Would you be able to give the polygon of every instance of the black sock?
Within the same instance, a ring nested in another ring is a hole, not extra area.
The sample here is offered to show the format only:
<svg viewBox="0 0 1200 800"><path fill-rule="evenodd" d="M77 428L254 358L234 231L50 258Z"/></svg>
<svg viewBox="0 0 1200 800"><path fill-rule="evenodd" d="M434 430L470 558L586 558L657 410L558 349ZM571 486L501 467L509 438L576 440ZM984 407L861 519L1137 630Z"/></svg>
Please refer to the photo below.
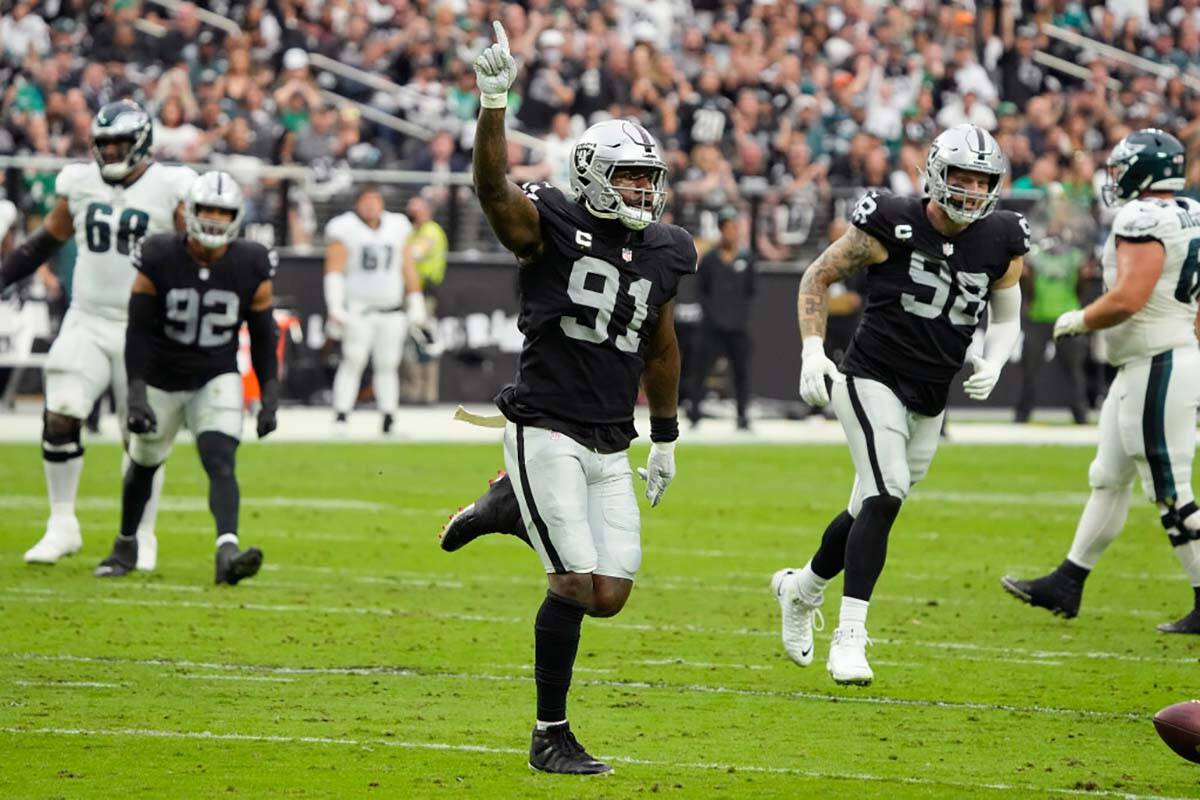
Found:
<svg viewBox="0 0 1200 800"><path fill-rule="evenodd" d="M566 719L566 703L579 641L581 624L587 608L582 604L549 591L538 612L535 624L535 678L537 690L537 720L545 722L557 722Z"/></svg>
<svg viewBox="0 0 1200 800"><path fill-rule="evenodd" d="M131 461L124 477L122 499L120 535L124 537L134 537L152 492L153 481L159 465L143 466Z"/></svg>
<svg viewBox="0 0 1200 800"><path fill-rule="evenodd" d="M1056 568L1055 572L1082 585L1090 573L1089 569L1078 565L1068 559L1064 559L1062 563Z"/></svg>
<svg viewBox="0 0 1200 800"><path fill-rule="evenodd" d="M811 562L812 571L822 579L829 580L837 576L843 569L845 565L846 543L855 519L845 509L830 522L825 531L820 545Z"/></svg>
<svg viewBox="0 0 1200 800"><path fill-rule="evenodd" d="M1194 597L1194 608L1200 611L1200 586L1196 586L1198 587L1193 587Z"/></svg>
<svg viewBox="0 0 1200 800"><path fill-rule="evenodd" d="M889 496L874 496L864 500L859 514L854 521L847 539L845 561L844 596L868 602L885 563L888 536L901 506L901 498Z"/></svg>
<svg viewBox="0 0 1200 800"><path fill-rule="evenodd" d="M237 440L224 434L213 432L203 432L197 438L197 446L202 463L209 478L209 507L215 522L217 536L238 533L238 522L240 499L240 492L235 473Z"/></svg>

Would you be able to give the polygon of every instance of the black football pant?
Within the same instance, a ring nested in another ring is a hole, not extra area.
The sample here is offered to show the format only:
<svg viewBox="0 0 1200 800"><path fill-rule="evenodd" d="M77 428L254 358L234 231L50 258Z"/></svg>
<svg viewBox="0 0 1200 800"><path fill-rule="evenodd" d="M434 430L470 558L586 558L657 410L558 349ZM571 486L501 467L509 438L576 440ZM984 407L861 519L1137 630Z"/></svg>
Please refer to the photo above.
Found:
<svg viewBox="0 0 1200 800"><path fill-rule="evenodd" d="M738 419L746 419L749 397L749 371L751 352L751 340L748 332L744 330L722 330L706 325L702 329L696 369L693 375L693 384L687 388L688 416L694 422L700 419L700 402L703 396L705 382L717 358L724 355L728 360L732 374Z"/></svg>

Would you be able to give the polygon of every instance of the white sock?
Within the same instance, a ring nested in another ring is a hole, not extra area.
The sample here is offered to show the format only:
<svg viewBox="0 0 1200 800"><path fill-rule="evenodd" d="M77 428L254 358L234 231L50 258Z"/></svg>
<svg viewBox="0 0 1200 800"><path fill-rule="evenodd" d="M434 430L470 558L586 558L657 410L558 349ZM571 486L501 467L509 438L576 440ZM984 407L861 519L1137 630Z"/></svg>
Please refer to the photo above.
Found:
<svg viewBox="0 0 1200 800"><path fill-rule="evenodd" d="M44 458L44 471L47 487L51 518L60 517L74 517L76 500L83 464L83 454L64 461L51 461ZM44 449L54 451L63 448L77 449L78 445L51 446L43 443Z"/></svg>
<svg viewBox="0 0 1200 800"><path fill-rule="evenodd" d="M232 544L236 547L239 543L238 535L234 533L225 533L217 537L216 546L218 549L226 543Z"/></svg>
<svg viewBox="0 0 1200 800"><path fill-rule="evenodd" d="M378 409L385 414L395 414L398 408L400 383L396 366L391 368L379 370L373 373L373 388Z"/></svg>
<svg viewBox="0 0 1200 800"><path fill-rule="evenodd" d="M540 731L545 731L551 727L566 724L566 719L554 722L546 722L539 720L536 721L536 729Z"/></svg>
<svg viewBox="0 0 1200 800"><path fill-rule="evenodd" d="M796 585L803 598L812 599L822 595L830 580L818 576L812 569L810 560L803 568L796 573Z"/></svg>
<svg viewBox="0 0 1200 800"><path fill-rule="evenodd" d="M161 496L164 479L165 465L160 465L154 476L150 495L137 529L140 534L154 535L159 502ZM128 471L132 462L127 453L123 453L122 460L122 476Z"/></svg>
<svg viewBox="0 0 1200 800"><path fill-rule="evenodd" d="M333 405L335 412L347 414L353 410L358 394L364 365L353 364L344 358L336 372L333 384Z"/></svg>
<svg viewBox="0 0 1200 800"><path fill-rule="evenodd" d="M1089 570L1094 569L1100 557L1121 531L1128 516L1131 493L1130 487L1115 488L1099 488L1093 489L1078 522L1068 559L1076 564Z"/></svg>
<svg viewBox="0 0 1200 800"><path fill-rule="evenodd" d="M1173 547L1175 553L1189 579L1190 583L1193 587L1200 586L1200 541L1193 540L1181 545Z"/></svg>
<svg viewBox="0 0 1200 800"><path fill-rule="evenodd" d="M867 616L869 601L848 597L842 597L839 621L839 628L849 628L853 627L864 628Z"/></svg>

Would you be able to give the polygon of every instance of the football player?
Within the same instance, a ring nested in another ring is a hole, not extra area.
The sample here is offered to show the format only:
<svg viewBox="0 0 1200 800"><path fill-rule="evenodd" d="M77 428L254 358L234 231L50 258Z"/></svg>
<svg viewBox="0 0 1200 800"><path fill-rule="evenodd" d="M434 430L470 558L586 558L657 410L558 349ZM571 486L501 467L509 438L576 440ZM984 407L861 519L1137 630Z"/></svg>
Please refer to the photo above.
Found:
<svg viewBox="0 0 1200 800"><path fill-rule="evenodd" d="M937 447L950 383L962 366L985 307L990 314L982 354L972 356L973 373L964 384L969 397L981 401L990 394L1019 337L1021 263L1030 245L1028 225L1020 215L995 209L1008 161L991 135L976 126L959 125L942 132L931 144L925 168L927 198L870 193L861 198L850 218L851 227L812 263L802 276L797 310L803 342L800 394L812 406L833 405L847 438L857 476L847 508L829 523L817 552L803 568L776 571L770 585L781 606L783 643L787 654L802 667L813 662L813 630L828 582L844 569L845 579L839 622L827 659L827 669L836 683L867 685L874 677L866 656L868 603L885 561L888 536L908 492L926 474ZM864 314L840 369L824 353L828 286L865 268L866 298Z"/></svg>
<svg viewBox="0 0 1200 800"><path fill-rule="evenodd" d="M536 720L528 761L534 769L555 773L594 774L609 772L610 766L591 757L576 740L567 721L566 702L584 616L615 616L627 601L641 560L640 519L626 451L634 436L633 413L641 381L650 404L652 448L644 474L647 499L657 506L675 474L674 444L678 434L677 399L680 364L671 304L681 277L695 272L697 257L692 237L680 228L659 222L666 200L666 166L657 142L637 123L614 119L590 127L571 151L572 199L545 182L519 187L508 179L504 107L517 70L502 25L494 23L497 40L474 61L482 101L474 148L474 185L483 210L500 242L515 255L519 264L520 328L525 338L515 380L495 398L504 418L504 455L509 487L550 584L535 621Z"/></svg>
<svg viewBox="0 0 1200 800"><path fill-rule="evenodd" d="M272 313L272 282L276 261L274 253L258 243L236 238L245 212L242 192L230 174L210 171L196 180L188 191L185 208L186 232L147 236L133 256L137 274L128 303L129 326L125 341L131 464L123 487L121 526L111 552L94 571L97 577L119 577L134 569L140 549L135 527L149 496L154 477L169 454L181 424L194 434L200 459L209 479L209 506L217 526L215 583L232 585L257 573L264 555L257 547L238 551L239 489L235 474L235 457L241 434L243 395L236 359L242 322L249 327L252 364L261 385L262 400L256 423L259 439L275 430L279 393L275 322Z"/></svg>
<svg viewBox="0 0 1200 800"><path fill-rule="evenodd" d="M183 228L180 201L197 174L189 168L157 164L150 159L152 123L145 111L130 99L103 105L92 122L92 163L67 165L58 175L55 188L57 200L41 226L0 266L0 291L36 271L73 234L78 250L71 305L49 353L45 369L45 404L43 438L44 468L51 511L43 538L24 554L25 562L49 564L78 551L83 544L75 504L83 463L80 429L99 396L112 384L123 432L125 436L126 380L123 352L129 292L135 273L130 257L144 236ZM153 530L162 479L160 472L141 520L135 520L142 538L138 569L153 570L158 549Z"/></svg>
<svg viewBox="0 0 1200 800"><path fill-rule="evenodd" d="M379 187L367 183L360 191L353 210L330 219L325 234L329 242L326 253L324 285L330 333L342 340L341 361L334 379L333 394L336 427L343 431L356 400L363 371L370 357L373 370L373 385L376 401L383 415L382 432L390 434L399 401L399 368L403 346L410 325L419 326L425 322L426 306L408 242L413 227L404 214L387 211Z"/></svg>
<svg viewBox="0 0 1200 800"><path fill-rule="evenodd" d="M1200 401L1200 353L1197 342L1197 298L1200 293L1200 203L1174 195L1185 187L1185 149L1173 135L1153 128L1130 133L1114 147L1107 161L1108 182L1103 191L1106 202L1127 201L1115 218L1101 258L1106 292L1083 309L1063 313L1055 323L1054 338L1101 331L1109 360L1118 372L1103 404L1099 424L1100 441L1088 474L1091 490L1066 558L1052 573L1032 580L1002 577L1002 588L1027 603L1069 618L1077 616L1085 580L1126 522L1134 476L1140 476L1144 494L1157 505L1164 530L1194 590L1193 610L1177 621L1158 625L1159 632L1200 634L1200 516L1191 485L1191 467L1196 448L1197 405Z"/></svg>

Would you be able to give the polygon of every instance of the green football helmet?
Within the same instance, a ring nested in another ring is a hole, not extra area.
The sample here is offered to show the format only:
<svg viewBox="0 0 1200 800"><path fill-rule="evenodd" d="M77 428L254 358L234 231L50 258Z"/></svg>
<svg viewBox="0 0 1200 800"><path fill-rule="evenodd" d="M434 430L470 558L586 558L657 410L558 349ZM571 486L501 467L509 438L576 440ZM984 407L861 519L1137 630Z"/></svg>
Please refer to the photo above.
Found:
<svg viewBox="0 0 1200 800"><path fill-rule="evenodd" d="M1101 192L1107 205L1136 198L1146 191L1180 191L1185 188L1186 152L1180 141L1174 136L1159 129L1147 128L1132 132L1114 146L1106 162L1108 181Z"/></svg>
<svg viewBox="0 0 1200 800"><path fill-rule="evenodd" d="M152 123L147 113L134 100L124 99L103 105L92 122L92 152L104 178L109 181L122 181L139 166L149 160L152 141ZM116 155L107 158L102 147L110 143L117 143L120 147Z"/></svg>

